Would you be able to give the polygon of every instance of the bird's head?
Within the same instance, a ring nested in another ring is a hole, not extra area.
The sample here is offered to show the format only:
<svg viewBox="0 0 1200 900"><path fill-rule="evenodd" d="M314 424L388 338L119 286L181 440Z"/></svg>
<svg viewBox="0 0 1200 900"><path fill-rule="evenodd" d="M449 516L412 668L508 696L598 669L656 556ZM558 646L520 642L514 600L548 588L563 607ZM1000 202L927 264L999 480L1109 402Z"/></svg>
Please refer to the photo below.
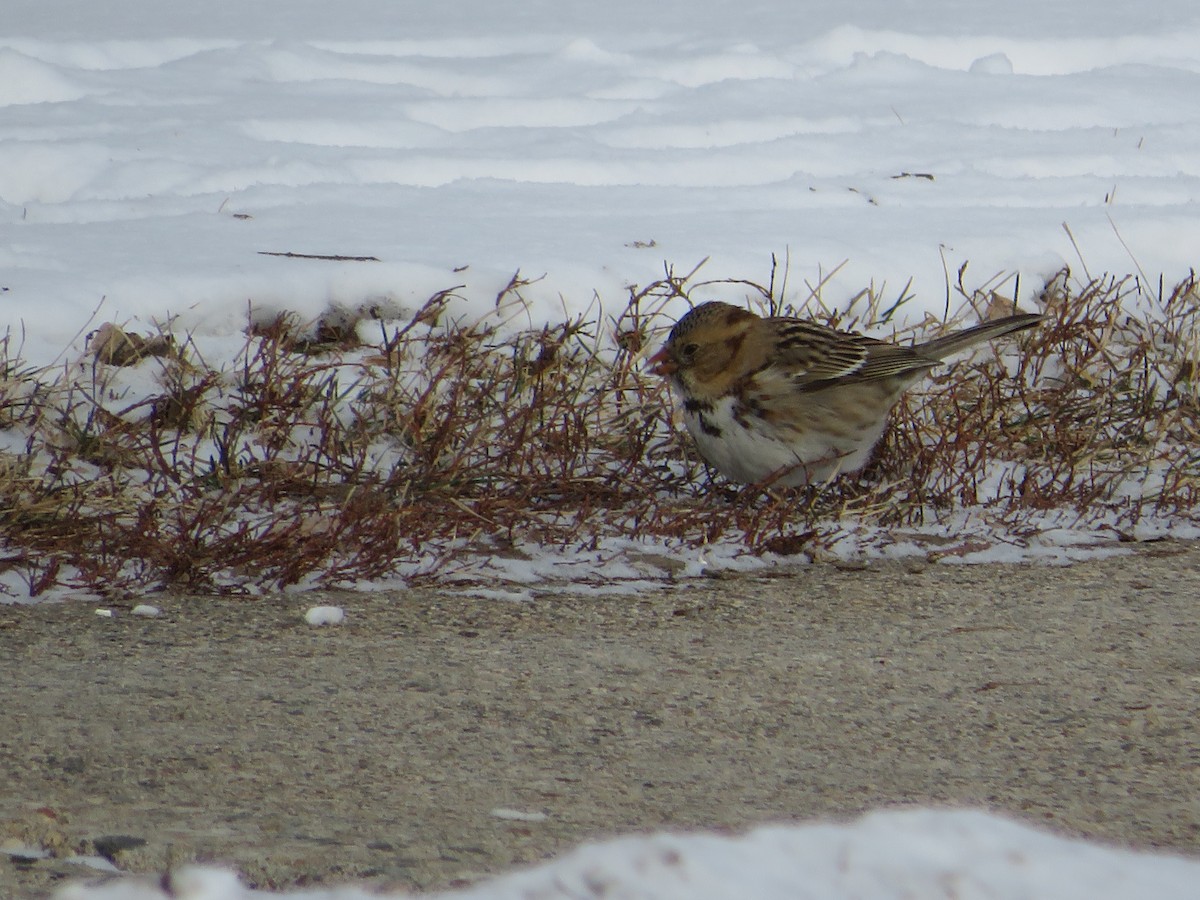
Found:
<svg viewBox="0 0 1200 900"><path fill-rule="evenodd" d="M747 310L724 303L715 301L701 304L677 322L661 350L648 360L652 374L674 378L689 394L699 397L716 397L726 393L734 381L754 370L752 363L757 346L755 336L762 319Z"/></svg>

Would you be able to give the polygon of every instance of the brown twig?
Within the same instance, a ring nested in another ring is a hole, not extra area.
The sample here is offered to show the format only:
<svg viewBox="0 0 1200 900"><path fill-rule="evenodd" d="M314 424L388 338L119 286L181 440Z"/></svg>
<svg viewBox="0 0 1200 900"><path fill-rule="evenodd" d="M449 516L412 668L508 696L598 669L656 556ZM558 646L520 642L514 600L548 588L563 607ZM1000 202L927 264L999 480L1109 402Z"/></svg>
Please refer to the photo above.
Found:
<svg viewBox="0 0 1200 900"><path fill-rule="evenodd" d="M336 255L312 254L289 252L258 251L258 255L264 255L277 257L318 260L335 261L353 261L357 262L376 261L380 261L376 256L358 256Z"/></svg>

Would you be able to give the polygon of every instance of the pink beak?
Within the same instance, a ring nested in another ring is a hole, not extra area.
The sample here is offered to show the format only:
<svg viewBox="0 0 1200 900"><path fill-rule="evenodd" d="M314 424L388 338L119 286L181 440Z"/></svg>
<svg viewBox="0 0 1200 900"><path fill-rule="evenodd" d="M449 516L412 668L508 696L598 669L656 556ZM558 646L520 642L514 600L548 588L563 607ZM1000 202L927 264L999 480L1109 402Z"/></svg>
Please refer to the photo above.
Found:
<svg viewBox="0 0 1200 900"><path fill-rule="evenodd" d="M672 359L667 348L664 347L648 360L647 364L651 373L659 376L666 377L671 375L677 371L678 367L677 363Z"/></svg>

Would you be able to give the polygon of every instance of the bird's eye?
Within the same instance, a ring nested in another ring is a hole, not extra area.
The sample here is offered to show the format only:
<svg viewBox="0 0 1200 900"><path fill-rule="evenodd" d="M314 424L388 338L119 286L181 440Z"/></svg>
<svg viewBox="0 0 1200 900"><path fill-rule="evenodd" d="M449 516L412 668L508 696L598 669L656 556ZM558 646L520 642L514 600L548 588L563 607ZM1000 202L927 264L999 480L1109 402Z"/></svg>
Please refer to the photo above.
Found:
<svg viewBox="0 0 1200 900"><path fill-rule="evenodd" d="M683 345L680 351L681 358L682 357L689 360L695 356L699 349L699 345L694 342L690 342Z"/></svg>

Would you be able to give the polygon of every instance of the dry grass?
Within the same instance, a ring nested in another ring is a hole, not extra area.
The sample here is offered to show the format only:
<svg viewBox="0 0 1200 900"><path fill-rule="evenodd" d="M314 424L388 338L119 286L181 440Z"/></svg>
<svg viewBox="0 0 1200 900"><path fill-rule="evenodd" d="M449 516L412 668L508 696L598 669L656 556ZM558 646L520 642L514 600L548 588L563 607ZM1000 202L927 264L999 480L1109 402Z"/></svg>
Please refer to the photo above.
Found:
<svg viewBox="0 0 1200 900"><path fill-rule="evenodd" d="M453 321L453 291L437 295L404 322L332 317L304 328L284 318L251 329L234 365L208 366L185 335L130 335L110 325L94 337L87 359L61 370L31 370L6 343L0 350L0 532L0 569L34 595L63 584L118 596L165 588L242 592L302 583L333 584L388 575L402 565L435 577L464 553L505 554L530 543L589 548L610 536L645 536L691 543L738 540L754 551L797 552L823 540L840 519L891 526L924 522L958 508L983 504L1015 531L1036 527L1037 515L1051 509L1127 531L1149 514L1195 517L1200 505L1200 409L1197 284L1190 278L1169 291L1127 278L1074 282L1065 272L1045 287L1045 326L939 371L901 404L873 466L822 490L767 491L711 481L672 417L668 391L641 366L670 323L659 312L674 297L704 299L718 284L668 271L660 281L632 290L621 315L586 314L548 327L522 330L527 283L516 276L482 321ZM826 308L817 283L799 313L860 330L888 322L909 297L867 289L839 313ZM961 271L954 292L970 318L1005 311L1000 282L968 291ZM721 291L739 290L765 309L778 310L783 289L773 269L768 283L721 280ZM927 336L943 324L925 321L910 330Z"/></svg>

